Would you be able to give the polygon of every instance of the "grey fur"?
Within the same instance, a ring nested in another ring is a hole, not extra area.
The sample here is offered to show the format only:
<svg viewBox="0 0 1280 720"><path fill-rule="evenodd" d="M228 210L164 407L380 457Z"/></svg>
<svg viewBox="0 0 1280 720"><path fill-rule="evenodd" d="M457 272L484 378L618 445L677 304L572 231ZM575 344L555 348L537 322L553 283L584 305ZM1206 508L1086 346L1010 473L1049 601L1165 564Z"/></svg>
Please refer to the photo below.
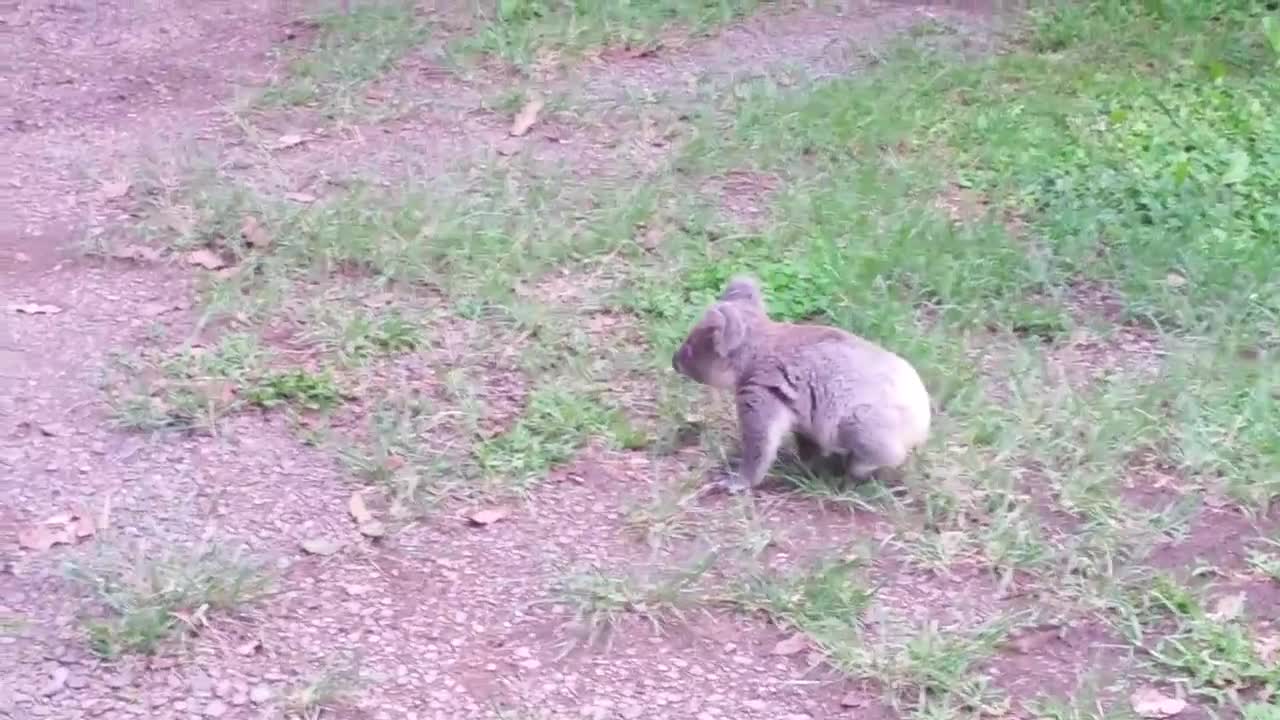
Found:
<svg viewBox="0 0 1280 720"><path fill-rule="evenodd" d="M898 468L928 437L931 419L930 398L916 370L906 360L872 342L834 327L774 322L769 319L758 284L751 276L736 276L693 328L672 358L673 370L697 382L735 392L743 454L735 486L741 489L757 486L773 463L782 439L789 433L795 433L800 454L810 460L822 455L845 456L848 476L862 480L881 468Z"/></svg>

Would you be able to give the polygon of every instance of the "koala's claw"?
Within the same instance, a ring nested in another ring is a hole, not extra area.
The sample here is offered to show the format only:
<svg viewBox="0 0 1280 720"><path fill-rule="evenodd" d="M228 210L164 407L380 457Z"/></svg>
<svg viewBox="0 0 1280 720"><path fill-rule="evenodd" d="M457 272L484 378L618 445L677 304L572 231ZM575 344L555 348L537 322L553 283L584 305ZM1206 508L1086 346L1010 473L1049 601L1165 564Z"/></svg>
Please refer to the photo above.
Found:
<svg viewBox="0 0 1280 720"><path fill-rule="evenodd" d="M715 473L708 489L715 492L722 492L732 495L739 495L746 492L749 488L736 473L726 470L722 470L719 472Z"/></svg>

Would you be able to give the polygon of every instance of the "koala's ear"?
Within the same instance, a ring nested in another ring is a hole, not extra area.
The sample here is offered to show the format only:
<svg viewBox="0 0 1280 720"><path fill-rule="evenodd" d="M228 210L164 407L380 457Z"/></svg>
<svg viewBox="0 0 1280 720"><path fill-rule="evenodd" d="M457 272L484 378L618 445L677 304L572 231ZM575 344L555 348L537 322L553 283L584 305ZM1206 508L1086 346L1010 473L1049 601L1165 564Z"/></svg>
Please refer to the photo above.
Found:
<svg viewBox="0 0 1280 720"><path fill-rule="evenodd" d="M763 306L763 300L758 281L754 277L747 275L738 275L731 279L718 299L722 302L743 302L755 306Z"/></svg>
<svg viewBox="0 0 1280 720"><path fill-rule="evenodd" d="M720 302L711 311L713 319L713 344L716 354L722 357L726 357L744 342L746 330L745 323L740 311L732 303Z"/></svg>

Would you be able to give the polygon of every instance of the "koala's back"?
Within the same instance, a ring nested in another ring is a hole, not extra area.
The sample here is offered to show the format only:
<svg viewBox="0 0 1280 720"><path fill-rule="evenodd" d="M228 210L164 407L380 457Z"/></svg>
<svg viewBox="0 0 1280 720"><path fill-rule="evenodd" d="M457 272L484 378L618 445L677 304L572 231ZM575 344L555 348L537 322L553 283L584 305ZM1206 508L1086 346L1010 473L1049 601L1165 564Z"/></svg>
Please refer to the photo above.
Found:
<svg viewBox="0 0 1280 720"><path fill-rule="evenodd" d="M745 381L768 386L775 395L786 399L795 418L797 428L829 452L850 450L850 442L889 445L907 452L926 440L931 420L930 398L916 370L904 359L872 342L834 327L772 323L763 331L762 346Z"/></svg>

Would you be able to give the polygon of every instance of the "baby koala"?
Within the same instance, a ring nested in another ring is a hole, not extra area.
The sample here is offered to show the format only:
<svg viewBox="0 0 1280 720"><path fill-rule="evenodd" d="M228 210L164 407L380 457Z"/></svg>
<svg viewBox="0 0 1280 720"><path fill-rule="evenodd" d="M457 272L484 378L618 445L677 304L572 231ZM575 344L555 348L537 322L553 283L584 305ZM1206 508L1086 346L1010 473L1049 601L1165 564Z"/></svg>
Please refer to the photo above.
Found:
<svg viewBox="0 0 1280 720"><path fill-rule="evenodd" d="M756 487L774 461L782 440L789 431L796 434L798 454L807 462L829 454L843 457L848 477L863 481L879 468L897 468L927 439L931 418L930 398L916 370L903 358L867 340L834 327L773 322L768 317L758 283L751 277L739 276L732 279L719 298L696 323L671 360L675 372L712 387L734 391L740 427L742 456L737 477L728 484L735 491Z"/></svg>

